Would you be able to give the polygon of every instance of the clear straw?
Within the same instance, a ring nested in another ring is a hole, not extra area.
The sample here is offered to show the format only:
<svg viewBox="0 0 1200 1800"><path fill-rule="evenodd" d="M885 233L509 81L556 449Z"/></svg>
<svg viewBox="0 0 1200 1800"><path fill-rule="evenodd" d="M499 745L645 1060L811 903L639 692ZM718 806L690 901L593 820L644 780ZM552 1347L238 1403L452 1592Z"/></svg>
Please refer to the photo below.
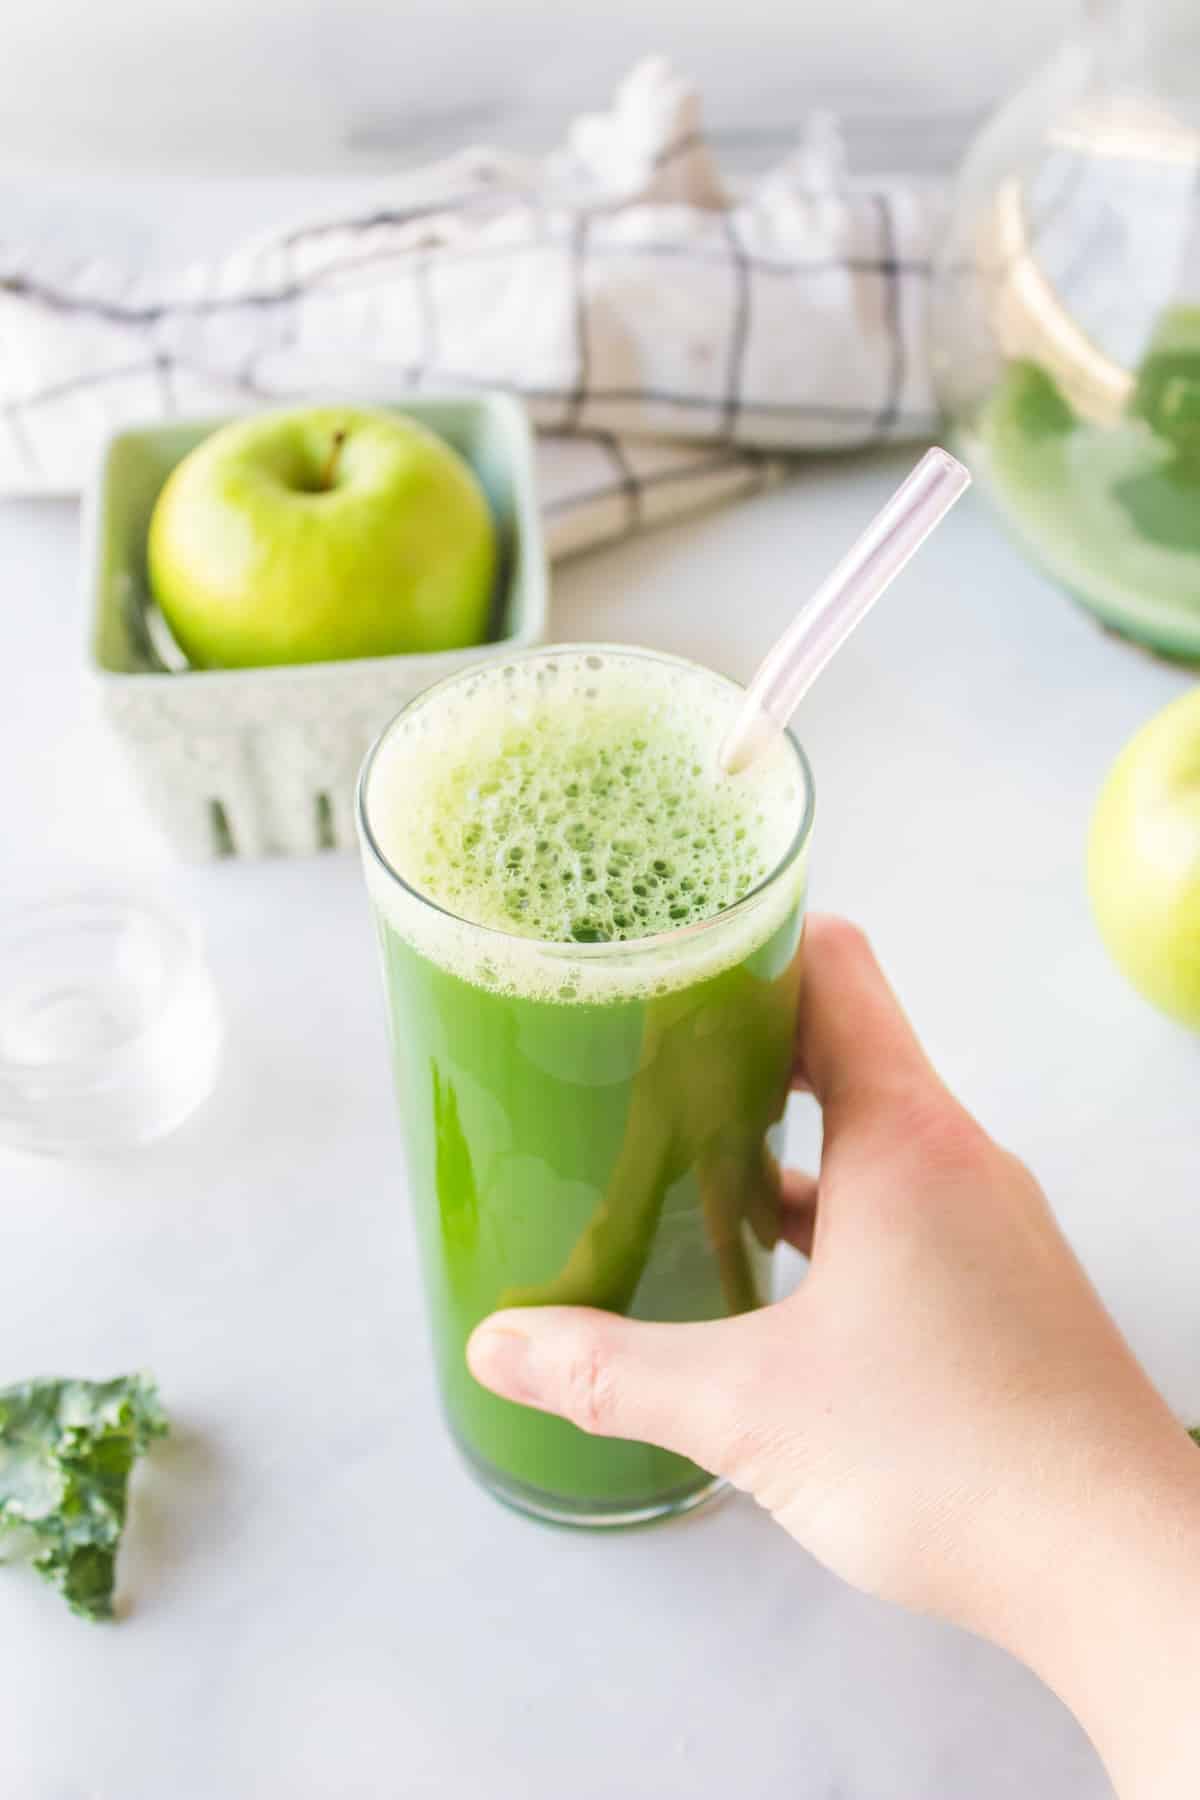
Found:
<svg viewBox="0 0 1200 1800"><path fill-rule="evenodd" d="M766 657L749 686L743 706L720 747L720 764L728 774L744 771L788 723L802 697L854 629L971 482L969 472L944 449L930 449L819 588Z"/></svg>

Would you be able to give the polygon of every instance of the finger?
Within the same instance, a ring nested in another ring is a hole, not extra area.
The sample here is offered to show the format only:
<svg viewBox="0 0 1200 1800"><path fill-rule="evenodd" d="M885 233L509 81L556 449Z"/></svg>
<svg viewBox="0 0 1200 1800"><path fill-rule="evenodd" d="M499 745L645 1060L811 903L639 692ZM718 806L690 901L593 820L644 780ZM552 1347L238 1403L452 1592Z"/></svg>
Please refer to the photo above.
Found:
<svg viewBox="0 0 1200 1800"><path fill-rule="evenodd" d="M707 1323L658 1324L630 1320L598 1310L570 1307L536 1307L495 1313L475 1330L466 1349L471 1374L484 1386L506 1398L565 1417L588 1433L646 1441L673 1450L717 1473L726 1473L745 1459L746 1420L754 1416L763 1376L774 1360L767 1347L774 1308Z"/></svg>
<svg viewBox="0 0 1200 1800"><path fill-rule="evenodd" d="M818 1201L818 1180L807 1172L789 1169L783 1172L781 1188L781 1207L779 1219L779 1237L807 1256L811 1256L816 1222Z"/></svg>
<svg viewBox="0 0 1200 1800"><path fill-rule="evenodd" d="M814 1091L803 1061L798 1031L793 1047L793 1052L789 1083L790 1091L802 1094L811 1095Z"/></svg>
<svg viewBox="0 0 1200 1800"><path fill-rule="evenodd" d="M910 1092L919 1087L938 1091L942 1087L862 932L844 919L815 915L806 923L802 984L796 1043L797 1086L808 1086L823 1106L828 1130L830 1111L843 1113L856 1101L867 1107L884 1095Z"/></svg>

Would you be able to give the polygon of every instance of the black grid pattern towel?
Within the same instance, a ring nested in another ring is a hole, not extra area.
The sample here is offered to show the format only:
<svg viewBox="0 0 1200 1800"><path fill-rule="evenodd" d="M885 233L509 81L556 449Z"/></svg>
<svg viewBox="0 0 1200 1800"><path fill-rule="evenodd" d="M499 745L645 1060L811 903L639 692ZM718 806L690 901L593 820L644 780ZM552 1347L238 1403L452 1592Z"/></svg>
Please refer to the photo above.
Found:
<svg viewBox="0 0 1200 1800"><path fill-rule="evenodd" d="M933 206L926 192L905 183L847 181L833 127L817 120L792 158L737 196L727 192L701 130L697 96L661 62L642 63L621 86L610 113L578 119L564 148L541 162L474 151L398 179L385 207L292 227L225 257L163 273L0 247L0 493L74 491L87 476L100 438L119 425L324 395L394 403L423 388L503 387L525 398L538 425L541 483L551 551L559 555L768 483L786 470L788 452L873 445L930 433L934 411L924 346Z"/></svg>

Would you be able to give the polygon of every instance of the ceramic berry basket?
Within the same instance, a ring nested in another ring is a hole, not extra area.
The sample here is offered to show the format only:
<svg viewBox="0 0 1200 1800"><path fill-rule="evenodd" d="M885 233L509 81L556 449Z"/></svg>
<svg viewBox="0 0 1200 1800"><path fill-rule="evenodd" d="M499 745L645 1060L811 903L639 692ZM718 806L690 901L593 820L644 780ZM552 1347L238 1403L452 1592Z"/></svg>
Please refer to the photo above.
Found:
<svg viewBox="0 0 1200 1800"><path fill-rule="evenodd" d="M490 641L469 649L252 670L169 670L158 653L146 573L146 537L153 505L170 471L195 445L225 422L219 419L124 430L107 441L86 505L84 571L89 588L90 662L104 715L120 740L147 804L175 851L190 859L299 854L354 845L353 786L363 755L388 719L410 696L471 662L544 640L547 615L547 568L534 484L532 435L525 411L505 394L416 397L401 410L436 432L468 460L486 490L500 534L501 556Z"/></svg>

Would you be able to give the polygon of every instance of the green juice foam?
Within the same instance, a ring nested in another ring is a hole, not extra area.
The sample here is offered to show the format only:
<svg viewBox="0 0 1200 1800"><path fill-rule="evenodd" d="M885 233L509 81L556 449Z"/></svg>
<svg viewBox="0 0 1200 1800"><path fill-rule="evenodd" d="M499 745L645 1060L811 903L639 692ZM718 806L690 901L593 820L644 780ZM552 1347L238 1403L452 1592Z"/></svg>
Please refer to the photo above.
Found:
<svg viewBox="0 0 1200 1800"><path fill-rule="evenodd" d="M741 699L741 689L704 669L631 651L565 649L495 664L433 690L403 714L383 740L367 778L366 811L372 837L405 886L374 879L375 898L402 936L464 978L547 998L670 988L702 974L696 957L721 965L741 959L766 932L795 896L788 882L779 907L747 907L755 916L703 952L656 947L654 974L619 957L621 947L701 924L751 898L788 856L809 798L806 771L792 744L782 739L751 771L729 778L717 766L717 749ZM596 960L596 946L611 947L617 957Z"/></svg>

